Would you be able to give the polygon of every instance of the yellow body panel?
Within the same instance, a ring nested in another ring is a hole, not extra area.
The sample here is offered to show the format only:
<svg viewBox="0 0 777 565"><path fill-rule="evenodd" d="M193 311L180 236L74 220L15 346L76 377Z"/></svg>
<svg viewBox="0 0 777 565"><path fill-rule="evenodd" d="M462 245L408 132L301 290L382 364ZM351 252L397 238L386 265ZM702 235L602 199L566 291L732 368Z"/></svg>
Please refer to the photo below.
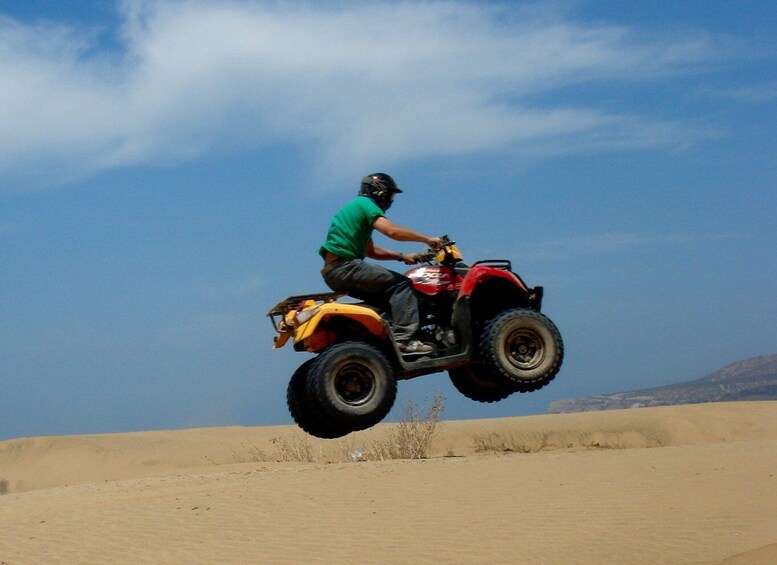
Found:
<svg viewBox="0 0 777 565"><path fill-rule="evenodd" d="M319 350L329 344L329 333L326 329L321 327L322 323L333 317L345 317L360 323L370 333L380 338L384 338L387 334L383 319L373 310L361 305L331 302L320 305L317 313L309 320L295 328L294 343L307 342L305 349L309 351ZM325 335L316 335L320 333Z"/></svg>
<svg viewBox="0 0 777 565"><path fill-rule="evenodd" d="M446 254L446 250L450 253L453 258L457 260L462 260L463 256L455 245L448 245L440 249L435 258L435 260L438 264L442 264L445 258Z"/></svg>

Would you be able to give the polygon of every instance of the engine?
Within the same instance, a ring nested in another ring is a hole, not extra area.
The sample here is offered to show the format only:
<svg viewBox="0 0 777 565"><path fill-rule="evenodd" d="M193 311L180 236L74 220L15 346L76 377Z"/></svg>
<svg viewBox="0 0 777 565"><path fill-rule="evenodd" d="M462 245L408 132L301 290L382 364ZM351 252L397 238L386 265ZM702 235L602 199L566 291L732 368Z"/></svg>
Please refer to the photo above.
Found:
<svg viewBox="0 0 777 565"><path fill-rule="evenodd" d="M430 265L424 265L411 270L407 275L412 281L419 300L419 305L421 332L425 335L426 339L437 343L445 349L456 345L456 336L452 328L451 318L455 302L463 283L463 277L452 269L447 267Z"/></svg>

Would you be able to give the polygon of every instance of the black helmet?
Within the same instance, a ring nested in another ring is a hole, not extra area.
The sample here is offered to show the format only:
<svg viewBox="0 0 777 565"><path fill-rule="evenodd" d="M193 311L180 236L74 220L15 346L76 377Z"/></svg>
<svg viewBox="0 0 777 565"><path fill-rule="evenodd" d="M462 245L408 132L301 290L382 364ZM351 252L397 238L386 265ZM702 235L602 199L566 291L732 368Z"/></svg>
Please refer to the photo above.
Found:
<svg viewBox="0 0 777 565"><path fill-rule="evenodd" d="M387 174L383 173L374 173L364 177L361 181L361 185L359 194L371 198L385 211L390 207L393 200L393 194L403 192L397 185L393 178Z"/></svg>

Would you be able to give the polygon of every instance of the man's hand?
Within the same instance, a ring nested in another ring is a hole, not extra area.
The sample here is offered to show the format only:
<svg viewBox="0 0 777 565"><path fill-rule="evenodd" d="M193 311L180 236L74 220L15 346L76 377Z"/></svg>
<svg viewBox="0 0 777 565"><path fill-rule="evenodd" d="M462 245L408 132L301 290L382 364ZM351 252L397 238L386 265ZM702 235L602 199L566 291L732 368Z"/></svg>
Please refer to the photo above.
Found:
<svg viewBox="0 0 777 565"><path fill-rule="evenodd" d="M418 257L419 253L403 254L405 253L400 254L400 258L398 259L408 265L412 265L421 261Z"/></svg>
<svg viewBox="0 0 777 565"><path fill-rule="evenodd" d="M443 245L442 240L440 237L435 237L433 238L429 238L429 240L427 244L432 250L436 251L440 249Z"/></svg>

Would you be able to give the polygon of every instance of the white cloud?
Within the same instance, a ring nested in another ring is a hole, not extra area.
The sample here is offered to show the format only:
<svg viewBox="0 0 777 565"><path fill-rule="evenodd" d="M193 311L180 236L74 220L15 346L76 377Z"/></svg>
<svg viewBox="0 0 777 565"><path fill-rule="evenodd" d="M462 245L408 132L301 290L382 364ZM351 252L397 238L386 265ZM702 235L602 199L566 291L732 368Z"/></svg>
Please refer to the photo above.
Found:
<svg viewBox="0 0 777 565"><path fill-rule="evenodd" d="M760 104L769 103L777 100L777 82L736 88L725 89L718 92L719 95L741 101L742 102Z"/></svg>
<svg viewBox="0 0 777 565"><path fill-rule="evenodd" d="M541 262L553 262L581 257L586 258L596 256L629 252L638 248L677 248L696 244L741 239L746 236L735 233L709 234L675 234L653 235L639 235L631 233L615 232L568 238L542 241L528 247L533 251L524 259Z"/></svg>
<svg viewBox="0 0 777 565"><path fill-rule="evenodd" d="M319 166L359 167L380 157L382 163L505 149L521 154L550 153L594 148L667 146L688 141L688 125L650 120L646 116L614 114L602 107L541 103L542 95L582 84L603 81L644 81L684 72L712 58L716 50L705 36L647 39L631 28L576 23L563 14L535 16L519 7L460 2L349 3L335 8L318 4L203 0L168 1L140 0L123 2L122 53L101 51L97 35L52 24L26 25L0 18L0 177L81 175L106 168L142 163L172 163L215 150L254 149L281 143L306 143Z"/></svg>

